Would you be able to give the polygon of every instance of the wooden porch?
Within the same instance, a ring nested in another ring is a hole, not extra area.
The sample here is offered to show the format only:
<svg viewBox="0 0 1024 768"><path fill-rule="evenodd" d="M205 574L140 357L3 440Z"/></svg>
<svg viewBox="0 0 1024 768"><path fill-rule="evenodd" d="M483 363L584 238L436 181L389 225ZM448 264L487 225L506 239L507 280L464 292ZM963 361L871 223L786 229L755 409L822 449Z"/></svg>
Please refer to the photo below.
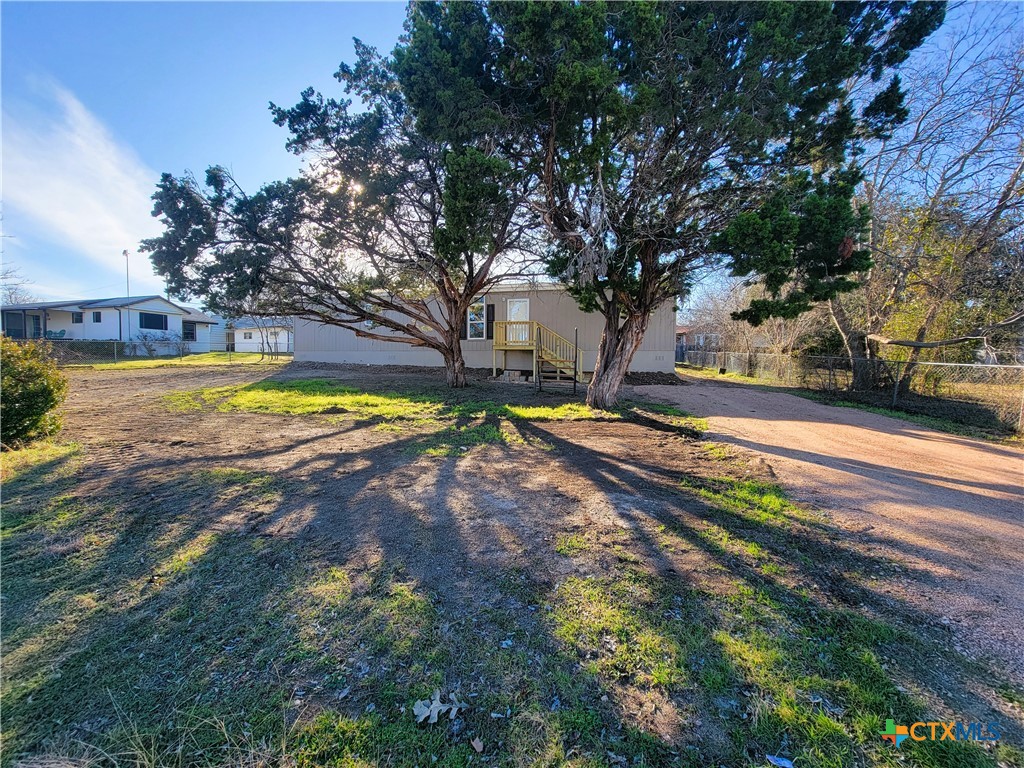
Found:
<svg viewBox="0 0 1024 768"><path fill-rule="evenodd" d="M497 360L498 352L502 353L502 368L507 368L507 351L529 351L532 357L534 381L582 381L582 357L576 343L560 335L546 326L535 321L495 321L492 351L492 374L497 376L498 365Z"/></svg>

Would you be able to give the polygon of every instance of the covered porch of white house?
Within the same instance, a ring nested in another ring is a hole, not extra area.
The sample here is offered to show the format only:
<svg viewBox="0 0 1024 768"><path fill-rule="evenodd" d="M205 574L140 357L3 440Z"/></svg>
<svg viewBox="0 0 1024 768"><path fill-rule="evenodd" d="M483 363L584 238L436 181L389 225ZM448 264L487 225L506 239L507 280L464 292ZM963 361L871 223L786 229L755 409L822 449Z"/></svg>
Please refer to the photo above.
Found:
<svg viewBox="0 0 1024 768"><path fill-rule="evenodd" d="M117 309L95 310L81 309L76 306L65 304L59 307L40 305L29 307L4 307L1 314L3 334L11 338L20 339L81 340L116 339L120 337L121 311Z"/></svg>
<svg viewBox="0 0 1024 768"><path fill-rule="evenodd" d="M9 309L5 308L0 315L2 319L2 332L10 338L22 340L44 338L48 330L47 310L39 309Z"/></svg>

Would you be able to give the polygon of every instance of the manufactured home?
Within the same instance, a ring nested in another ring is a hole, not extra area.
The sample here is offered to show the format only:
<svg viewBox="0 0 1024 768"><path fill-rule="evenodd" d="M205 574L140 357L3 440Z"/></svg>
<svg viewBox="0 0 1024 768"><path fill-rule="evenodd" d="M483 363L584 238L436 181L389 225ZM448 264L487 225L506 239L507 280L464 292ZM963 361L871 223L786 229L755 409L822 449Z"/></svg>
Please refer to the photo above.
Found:
<svg viewBox="0 0 1024 768"><path fill-rule="evenodd" d="M502 371L518 371L528 377L544 371L567 373L577 370L585 374L594 370L604 319L599 313L585 313L563 288L549 284L495 286L471 306L462 322L463 351L467 367L490 369L496 374ZM348 329L297 319L295 323L294 354L296 361L414 366L439 366L444 364L436 351L399 343L360 338ZM675 307L668 301L652 315L643 343L633 359L630 370L636 372L673 372L675 356ZM387 334L387 329L373 328L375 334Z"/></svg>
<svg viewBox="0 0 1024 768"><path fill-rule="evenodd" d="M266 354L288 354L292 352L293 336L292 320L283 318L262 318L258 320L247 318L241 318L228 322L227 339L232 352L256 352Z"/></svg>
<svg viewBox="0 0 1024 768"><path fill-rule="evenodd" d="M210 331L216 320L194 309L175 304L162 297L154 295L116 298L39 302L3 306L0 315L3 333L9 337L19 339L41 338L56 341L131 341L144 332L160 341L178 334L189 344L192 352L210 352Z"/></svg>

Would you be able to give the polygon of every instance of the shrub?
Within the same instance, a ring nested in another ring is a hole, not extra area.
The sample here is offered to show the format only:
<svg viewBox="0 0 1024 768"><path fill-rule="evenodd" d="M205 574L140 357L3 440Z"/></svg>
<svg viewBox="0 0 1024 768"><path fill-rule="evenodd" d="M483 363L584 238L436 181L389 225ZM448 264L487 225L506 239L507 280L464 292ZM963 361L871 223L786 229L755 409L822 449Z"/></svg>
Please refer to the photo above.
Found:
<svg viewBox="0 0 1024 768"><path fill-rule="evenodd" d="M182 333L178 332L171 332L167 337L169 345L174 354L180 357L188 356L191 352L191 343L185 339Z"/></svg>
<svg viewBox="0 0 1024 768"><path fill-rule="evenodd" d="M61 416L54 410L66 399L67 381L49 354L48 344L42 341L18 343L6 337L0 337L0 439L5 447L13 447L30 440L56 433L61 427Z"/></svg>
<svg viewBox="0 0 1024 768"><path fill-rule="evenodd" d="M158 351L157 347L162 339L155 334L145 332L141 332L135 337L138 343L150 358L157 356Z"/></svg>

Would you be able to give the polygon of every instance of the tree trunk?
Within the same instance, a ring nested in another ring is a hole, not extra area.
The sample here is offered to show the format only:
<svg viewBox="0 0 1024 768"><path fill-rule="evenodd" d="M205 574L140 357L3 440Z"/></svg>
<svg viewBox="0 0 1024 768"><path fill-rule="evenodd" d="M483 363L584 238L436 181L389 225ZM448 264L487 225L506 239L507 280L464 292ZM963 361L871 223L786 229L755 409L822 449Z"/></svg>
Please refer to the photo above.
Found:
<svg viewBox="0 0 1024 768"><path fill-rule="evenodd" d="M897 389L898 394L903 395L907 394L910 390L917 363L923 351L921 347L912 347L902 373ZM934 300L918 329L914 341L923 342L927 336L931 326L939 313L939 301Z"/></svg>
<svg viewBox="0 0 1024 768"><path fill-rule="evenodd" d="M649 314L631 315L620 325L617 307L613 305L610 311L605 313L605 325L600 343L593 377L588 388L586 402L590 407L607 410L615 406L625 377L635 353L641 344L649 321Z"/></svg>
<svg viewBox="0 0 1024 768"><path fill-rule="evenodd" d="M869 340L866 333L854 328L840 302L834 299L829 301L830 316L843 341L851 367L851 380L850 389L854 391L870 391L879 387L879 366L877 362L877 344Z"/></svg>
<svg viewBox="0 0 1024 768"><path fill-rule="evenodd" d="M465 365L458 329L454 329L447 337L447 346L442 352L446 369L446 384L452 388L465 388L467 384Z"/></svg>

